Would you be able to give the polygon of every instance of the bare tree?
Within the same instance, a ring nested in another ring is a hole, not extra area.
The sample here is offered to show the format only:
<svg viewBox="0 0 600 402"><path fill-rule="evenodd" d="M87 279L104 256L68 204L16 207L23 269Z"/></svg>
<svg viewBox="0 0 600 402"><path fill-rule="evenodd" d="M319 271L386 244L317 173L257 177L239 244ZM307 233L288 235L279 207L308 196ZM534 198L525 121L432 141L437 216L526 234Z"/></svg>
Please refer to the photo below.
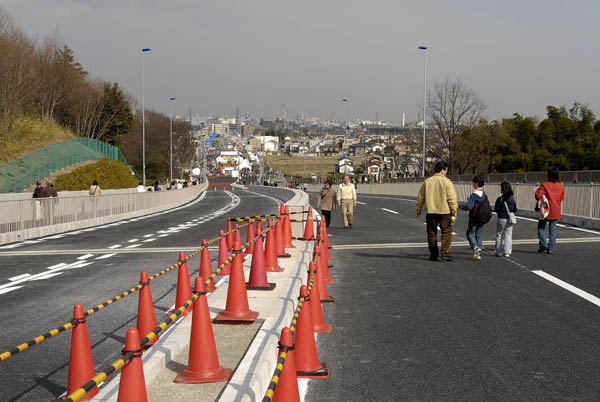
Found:
<svg viewBox="0 0 600 402"><path fill-rule="evenodd" d="M451 170L455 167L455 154L461 150L457 147L456 139L464 129L472 129L478 123L481 118L486 106L473 90L466 87L460 79L452 81L447 77L444 81L435 83L428 96L428 104L429 114L439 132L441 141L441 146L432 146L430 150L438 158L446 160L450 166Z"/></svg>

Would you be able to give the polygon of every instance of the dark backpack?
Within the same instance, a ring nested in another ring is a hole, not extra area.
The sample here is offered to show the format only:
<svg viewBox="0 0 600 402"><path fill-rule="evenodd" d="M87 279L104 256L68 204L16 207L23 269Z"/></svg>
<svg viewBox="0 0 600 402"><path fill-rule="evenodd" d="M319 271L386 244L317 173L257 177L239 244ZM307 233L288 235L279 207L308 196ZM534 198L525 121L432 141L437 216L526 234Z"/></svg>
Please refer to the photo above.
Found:
<svg viewBox="0 0 600 402"><path fill-rule="evenodd" d="M470 215L473 223L480 225L486 224L491 220L492 216L492 210L488 199L486 194L484 200L476 204L474 208L471 210Z"/></svg>

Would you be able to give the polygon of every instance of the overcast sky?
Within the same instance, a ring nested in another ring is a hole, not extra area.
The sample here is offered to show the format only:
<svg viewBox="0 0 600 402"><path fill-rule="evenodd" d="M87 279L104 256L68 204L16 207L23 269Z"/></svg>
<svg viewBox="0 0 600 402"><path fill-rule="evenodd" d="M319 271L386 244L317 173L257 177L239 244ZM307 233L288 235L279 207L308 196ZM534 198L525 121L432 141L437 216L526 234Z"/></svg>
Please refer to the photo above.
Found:
<svg viewBox="0 0 600 402"><path fill-rule="evenodd" d="M141 102L142 47L153 49L146 55L146 107L168 113L168 97L177 97L174 109L177 114L187 115L190 106L193 113L234 116L237 105L241 114L272 118L279 115L284 103L288 118L295 118L300 111L309 116L344 118L343 98L349 99L348 118L374 119L400 121L404 111L409 121L416 120L420 114L423 86L423 52L416 49L420 45L428 46L428 85L445 78L460 78L488 104L487 117L506 117L515 112L543 117L546 105L571 105L576 101L589 104L597 114L600 109L599 73L600 3L596 0L507 0L497 1L475 0L436 1L430 0L48 0L2 0L1 4L26 32L40 38L59 32L60 37L74 50L78 59L91 74L120 84Z"/></svg>

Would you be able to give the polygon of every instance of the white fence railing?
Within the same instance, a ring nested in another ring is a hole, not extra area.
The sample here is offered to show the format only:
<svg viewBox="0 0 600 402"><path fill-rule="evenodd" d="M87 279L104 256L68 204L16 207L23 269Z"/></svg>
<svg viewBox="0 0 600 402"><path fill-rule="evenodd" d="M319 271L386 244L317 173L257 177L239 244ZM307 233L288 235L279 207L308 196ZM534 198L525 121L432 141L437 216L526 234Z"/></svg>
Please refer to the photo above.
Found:
<svg viewBox="0 0 600 402"><path fill-rule="evenodd" d="M562 214L585 218L600 219L600 185L588 184L564 184L565 192L565 197L562 207ZM386 183L384 184L358 184L357 194L372 194L406 196L416 197L422 183ZM512 184L518 208L525 210L533 210L535 204L534 191L538 184ZM454 183L455 188L459 202L464 201L473 190L471 183ZM484 188L492 205L500 194L500 184L486 183ZM307 191L319 191L322 185L307 185Z"/></svg>
<svg viewBox="0 0 600 402"><path fill-rule="evenodd" d="M74 223L81 223L87 221L89 226L95 223L101 223L133 215L165 209L188 202L195 198L206 189L207 183L178 190L154 192L107 194L98 196L45 198L41 199L27 199L0 201L0 234L4 235L13 232L22 232L24 237L18 236L16 240L33 236L24 234L33 229L49 227ZM12 241L4 236L0 236L0 244L3 237L5 241Z"/></svg>

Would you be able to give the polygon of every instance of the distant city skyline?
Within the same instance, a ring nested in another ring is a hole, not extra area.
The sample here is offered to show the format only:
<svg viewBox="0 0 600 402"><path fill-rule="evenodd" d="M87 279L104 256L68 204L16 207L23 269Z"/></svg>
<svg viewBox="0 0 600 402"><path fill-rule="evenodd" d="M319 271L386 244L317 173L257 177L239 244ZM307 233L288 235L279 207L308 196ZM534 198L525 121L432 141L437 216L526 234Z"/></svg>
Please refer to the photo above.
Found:
<svg viewBox="0 0 600 402"><path fill-rule="evenodd" d="M591 0L568 2L549 0L486 2L463 0L452 2L410 0L406 2L341 0L296 2L276 0L245 1L141 0L4 0L2 6L23 30L40 41L56 33L75 53L78 60L92 76L117 82L141 104L141 48L152 48L146 55L146 108L169 113L169 97L175 97L173 112L186 117L190 107L193 113L235 116L237 106L241 114L272 119L280 115L284 103L288 119L296 119L298 114L338 120L346 119L342 99L348 99L348 119L378 120L400 123L404 111L407 121L418 121L422 106L423 54L417 46L427 45L428 86L447 77L460 79L488 105L487 119L509 117L514 113L543 118L546 105L571 107L574 102L589 104L598 115L600 110L600 92L595 85L600 64L600 55L594 51L596 38L600 36L600 4Z"/></svg>

